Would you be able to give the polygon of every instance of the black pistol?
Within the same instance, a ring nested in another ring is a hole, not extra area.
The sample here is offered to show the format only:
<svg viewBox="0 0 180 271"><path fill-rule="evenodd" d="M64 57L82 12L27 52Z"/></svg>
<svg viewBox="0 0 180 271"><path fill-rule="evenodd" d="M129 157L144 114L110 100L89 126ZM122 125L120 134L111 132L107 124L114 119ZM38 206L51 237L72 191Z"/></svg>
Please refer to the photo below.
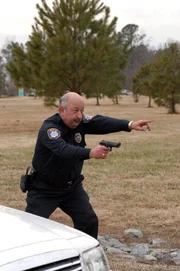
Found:
<svg viewBox="0 0 180 271"><path fill-rule="evenodd" d="M114 147L118 148L122 145L121 144L120 142L114 142L102 140L99 144L107 147L111 150L109 151L112 151L112 147Z"/></svg>

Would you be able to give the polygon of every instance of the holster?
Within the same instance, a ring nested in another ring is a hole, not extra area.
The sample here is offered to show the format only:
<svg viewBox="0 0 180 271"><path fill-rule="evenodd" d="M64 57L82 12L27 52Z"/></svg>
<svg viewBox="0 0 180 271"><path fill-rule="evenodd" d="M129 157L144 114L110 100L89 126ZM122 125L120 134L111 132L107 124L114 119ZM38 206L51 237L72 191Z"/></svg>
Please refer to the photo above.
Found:
<svg viewBox="0 0 180 271"><path fill-rule="evenodd" d="M26 193L28 191L28 187L29 187L32 181L33 170L32 165L29 165L26 170L26 171L25 175L22 175L20 181L20 188L23 193Z"/></svg>

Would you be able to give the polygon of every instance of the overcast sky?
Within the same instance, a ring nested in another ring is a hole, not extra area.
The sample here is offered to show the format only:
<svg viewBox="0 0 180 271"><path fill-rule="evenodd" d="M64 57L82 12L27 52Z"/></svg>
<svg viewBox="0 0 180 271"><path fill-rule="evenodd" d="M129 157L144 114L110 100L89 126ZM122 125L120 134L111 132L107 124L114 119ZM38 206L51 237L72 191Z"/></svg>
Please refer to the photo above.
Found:
<svg viewBox="0 0 180 271"><path fill-rule="evenodd" d="M139 27L140 32L145 33L150 45L157 48L169 40L180 41L180 0L174 0L169 1L159 0L150 0L149 3L144 0L128 0L124 1L118 0L103 0L101 1L111 8L111 17L118 16L117 31L120 31L125 25L130 23L137 24ZM0 0L0 49L4 45L7 40L12 40L23 43L27 41L28 36L31 32L31 25L34 24L34 18L37 14L36 3L41 3L41 0ZM53 0L46 0L47 4L51 6Z"/></svg>

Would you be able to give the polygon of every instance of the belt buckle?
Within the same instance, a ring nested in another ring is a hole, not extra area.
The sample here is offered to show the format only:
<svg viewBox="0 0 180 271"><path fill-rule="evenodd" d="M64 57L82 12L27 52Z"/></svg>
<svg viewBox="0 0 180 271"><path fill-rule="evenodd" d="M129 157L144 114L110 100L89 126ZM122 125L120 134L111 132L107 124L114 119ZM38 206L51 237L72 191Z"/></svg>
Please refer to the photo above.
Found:
<svg viewBox="0 0 180 271"><path fill-rule="evenodd" d="M72 181L68 181L70 182L67 182L67 186L70 187L71 187L73 182Z"/></svg>

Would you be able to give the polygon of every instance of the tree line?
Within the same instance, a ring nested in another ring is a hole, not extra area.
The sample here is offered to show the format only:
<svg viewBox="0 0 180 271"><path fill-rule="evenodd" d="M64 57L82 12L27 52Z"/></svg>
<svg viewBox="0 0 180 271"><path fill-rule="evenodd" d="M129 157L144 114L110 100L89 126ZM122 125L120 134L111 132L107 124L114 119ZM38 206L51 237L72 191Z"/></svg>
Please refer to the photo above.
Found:
<svg viewBox="0 0 180 271"><path fill-rule="evenodd" d="M170 92L173 92L174 102L180 102L177 98L178 88L178 80L175 81L172 73L173 87L177 89L172 91L172 83L167 84L163 84L166 74L169 70L165 68L165 62L159 60L161 54L170 54L168 49L174 45L177 49L176 53L180 55L179 46L177 43L173 45L169 44L162 50L155 52L144 43L145 34L139 34L139 26L132 24L128 24L123 27L119 33L116 29L117 23L117 17L110 19L110 8L99 0L54 0L51 9L47 4L45 0L41 0L41 4L36 5L38 14L32 27L32 31L26 44L21 44L17 42L10 42L1 50L0 59L0 96L4 94L10 95L15 92L15 88L23 87L28 90L35 89L36 96L42 96L46 105L51 106L56 105L56 101L66 91L72 91L83 94L87 97L96 97L98 105L101 95L106 95L117 103L120 92L124 88L132 90L136 99L140 94L147 95L149 99L154 99L157 104L169 107L171 102L171 109L169 112L175 112L172 109L172 97L170 98ZM171 54L166 60L166 66L171 60L171 67L176 69L175 76L178 72L178 57L174 58L176 65L172 61ZM148 70L148 73L141 70ZM150 83L153 77L153 83ZM160 70L164 67L164 71ZM156 75L156 78L152 74Z"/></svg>
<svg viewBox="0 0 180 271"><path fill-rule="evenodd" d="M172 43L166 44L164 50L160 51L154 53L154 59L148 64L142 66L137 74L133 78L133 82L132 86L134 94L138 94L145 95L149 97L149 101L148 105L150 108L152 97L156 104L160 106L164 106L168 108L168 113L177 113L176 109L176 105L180 103L180 43Z"/></svg>

